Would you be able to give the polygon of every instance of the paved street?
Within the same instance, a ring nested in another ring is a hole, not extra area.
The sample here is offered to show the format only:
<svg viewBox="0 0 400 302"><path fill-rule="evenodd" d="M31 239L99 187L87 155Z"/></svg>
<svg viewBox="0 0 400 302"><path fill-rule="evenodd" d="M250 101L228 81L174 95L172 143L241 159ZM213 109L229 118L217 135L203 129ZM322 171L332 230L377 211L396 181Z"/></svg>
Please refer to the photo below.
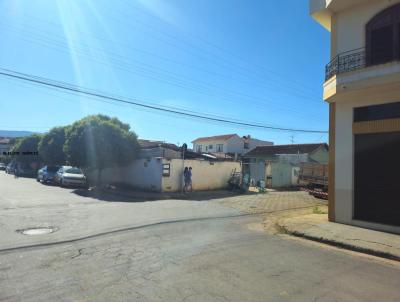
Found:
<svg viewBox="0 0 400 302"><path fill-rule="evenodd" d="M244 200L249 199L249 208L256 211L281 210L286 208L312 206L315 201L302 194L288 193L231 197L218 200L170 200L143 202L129 202L125 199L105 195L100 199L84 196L84 192L38 184L32 179L18 178L0 172L0 301L357 301L400 301L400 267L397 263L375 259L280 236L266 234L262 229L254 227L263 221L260 215L241 215L246 212ZM59 230L50 235L26 236L15 231L36 226L55 226Z"/></svg>

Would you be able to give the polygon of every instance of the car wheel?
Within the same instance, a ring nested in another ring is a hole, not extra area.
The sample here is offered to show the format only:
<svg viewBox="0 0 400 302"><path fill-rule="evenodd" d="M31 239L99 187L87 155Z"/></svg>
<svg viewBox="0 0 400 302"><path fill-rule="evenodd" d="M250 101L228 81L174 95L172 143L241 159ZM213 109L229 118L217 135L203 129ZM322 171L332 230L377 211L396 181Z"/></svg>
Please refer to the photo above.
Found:
<svg viewBox="0 0 400 302"><path fill-rule="evenodd" d="M60 185L61 187L65 187L65 185L63 179L60 180Z"/></svg>
<svg viewBox="0 0 400 302"><path fill-rule="evenodd" d="M39 182L40 182L40 180L37 176L36 181Z"/></svg>

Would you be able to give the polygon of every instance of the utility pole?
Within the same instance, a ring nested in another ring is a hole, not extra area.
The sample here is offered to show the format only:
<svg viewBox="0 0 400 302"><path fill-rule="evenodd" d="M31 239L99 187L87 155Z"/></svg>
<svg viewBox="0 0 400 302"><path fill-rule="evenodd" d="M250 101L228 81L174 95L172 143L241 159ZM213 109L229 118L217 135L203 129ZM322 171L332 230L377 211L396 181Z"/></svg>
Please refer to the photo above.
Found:
<svg viewBox="0 0 400 302"><path fill-rule="evenodd" d="M294 134L290 135L290 139L292 146L294 143L294 135L292 135Z"/></svg>
<svg viewBox="0 0 400 302"><path fill-rule="evenodd" d="M185 163L184 165L185 157L185 153L187 150L187 145L188 144L184 143L181 148L182 148L182 188L181 192L183 193L185 180L184 177L185 177L184 175L184 171Z"/></svg>

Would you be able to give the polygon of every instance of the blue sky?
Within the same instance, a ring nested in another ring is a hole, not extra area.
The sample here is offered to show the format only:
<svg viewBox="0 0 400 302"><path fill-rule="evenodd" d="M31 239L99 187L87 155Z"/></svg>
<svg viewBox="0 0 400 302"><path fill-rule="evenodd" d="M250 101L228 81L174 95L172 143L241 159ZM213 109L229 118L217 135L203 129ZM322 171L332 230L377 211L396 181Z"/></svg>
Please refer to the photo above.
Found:
<svg viewBox="0 0 400 302"><path fill-rule="evenodd" d="M71 83L112 94L137 99L143 102L273 126L321 130L328 129L328 106L322 100L322 87L325 65L329 60L329 34L308 15L308 0L253 1L241 0L91 0L81 1L59 0L0 0L0 33L2 40L0 51L0 67L34 75ZM140 138L156 139L181 144L202 136L235 133L273 141L277 144L290 142L292 138L298 143L327 141L327 135L298 133L264 130L195 120L135 107L97 100L0 77L0 129L44 132L54 126L68 124L89 114L101 113L117 117L130 125Z"/></svg>

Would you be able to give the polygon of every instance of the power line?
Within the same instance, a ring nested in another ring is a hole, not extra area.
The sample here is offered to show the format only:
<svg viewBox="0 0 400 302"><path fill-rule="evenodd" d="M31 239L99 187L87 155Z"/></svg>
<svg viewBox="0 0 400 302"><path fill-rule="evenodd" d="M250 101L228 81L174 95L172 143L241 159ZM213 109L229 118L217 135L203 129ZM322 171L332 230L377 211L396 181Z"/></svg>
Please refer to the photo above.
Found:
<svg viewBox="0 0 400 302"><path fill-rule="evenodd" d="M130 104L136 106L162 112L170 113L182 116L229 124L236 125L273 130L294 132L313 133L327 133L327 131L318 130L298 129L293 128L277 127L246 122L230 120L225 118L221 118L211 117L200 114L190 113L178 110L164 108L154 105L150 105L138 99L127 98L105 94L100 92L92 91L86 88L64 82L56 81L36 76L21 73L1 68L0 69L0 75L42 85L67 91L70 91L89 96L110 100L121 103Z"/></svg>
<svg viewBox="0 0 400 302"><path fill-rule="evenodd" d="M48 42L49 38L45 38L43 44L38 42L43 41L43 38L36 38L33 40L28 40L32 37L25 39L29 42L45 46L49 49L50 48L71 54L83 56L88 59L109 67L117 68L126 72L148 78L154 79L160 82L179 87L192 90L205 95L215 96L228 102L236 104L237 103L227 96L220 96L218 93L212 92L212 89L206 89L204 82L202 83L191 80L185 79L181 76L180 78L171 74L168 70L156 71L152 70L147 67L137 67L126 61L121 61L118 56L110 61L113 63L105 62L103 57L101 57L91 54L86 50L79 50L74 46L72 50L62 46L58 40ZM251 100L252 106L256 106L260 111L265 110L265 103L253 96L224 89L212 84L207 85L214 86L214 90L225 92L234 95L235 98L239 98L246 100ZM301 115L301 112L298 111L283 105L278 107L276 103L271 103L278 108L270 107L269 112L272 110L279 110ZM169 79L162 78L167 75ZM193 87L190 82L197 85ZM133 68L126 68L131 66Z"/></svg>

